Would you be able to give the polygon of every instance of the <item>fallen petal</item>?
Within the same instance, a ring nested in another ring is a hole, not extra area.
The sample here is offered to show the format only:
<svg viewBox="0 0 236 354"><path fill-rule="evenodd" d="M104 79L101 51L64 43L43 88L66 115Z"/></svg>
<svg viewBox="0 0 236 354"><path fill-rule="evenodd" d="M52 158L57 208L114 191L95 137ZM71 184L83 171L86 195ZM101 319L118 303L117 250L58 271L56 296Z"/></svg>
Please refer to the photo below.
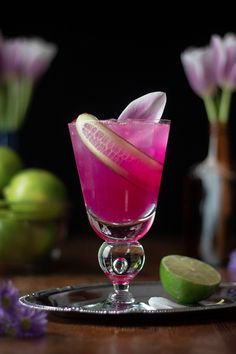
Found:
<svg viewBox="0 0 236 354"><path fill-rule="evenodd" d="M170 309L179 308L183 308L186 306L178 304L166 298L162 297L151 297L148 302L150 306L156 310L159 309Z"/></svg>

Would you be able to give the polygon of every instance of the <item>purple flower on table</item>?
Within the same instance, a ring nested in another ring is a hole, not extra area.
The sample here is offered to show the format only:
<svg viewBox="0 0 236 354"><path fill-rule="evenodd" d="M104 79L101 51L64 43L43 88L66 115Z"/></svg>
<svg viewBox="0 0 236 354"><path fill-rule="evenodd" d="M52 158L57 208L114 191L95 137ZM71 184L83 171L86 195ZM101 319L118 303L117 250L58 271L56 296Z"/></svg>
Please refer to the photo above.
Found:
<svg viewBox="0 0 236 354"><path fill-rule="evenodd" d="M6 312L11 313L13 313L18 302L19 296L19 292L17 288L13 286L12 282L10 281L6 281L2 283L0 287L0 309L1 309Z"/></svg>
<svg viewBox="0 0 236 354"><path fill-rule="evenodd" d="M4 311L0 308L0 336L4 335L5 333L5 325L4 327L5 321L5 315Z"/></svg>
<svg viewBox="0 0 236 354"><path fill-rule="evenodd" d="M230 253L228 265L228 268L230 270L234 270L235 272L236 268L236 249L234 250Z"/></svg>
<svg viewBox="0 0 236 354"><path fill-rule="evenodd" d="M46 312L33 309L22 306L21 305L18 309L16 319L15 332L15 336L20 337L37 337L41 336L45 334L47 329L47 316Z"/></svg>
<svg viewBox="0 0 236 354"><path fill-rule="evenodd" d="M216 77L219 85L225 87L232 89L236 89L236 35L231 33L227 33L222 39L219 35L213 35L211 38L211 45L213 56L213 66Z"/></svg>
<svg viewBox="0 0 236 354"><path fill-rule="evenodd" d="M9 313L5 311L0 308L0 336L14 336L16 332L16 326L17 320L16 322L15 314Z"/></svg>
<svg viewBox="0 0 236 354"><path fill-rule="evenodd" d="M47 316L46 312L28 308L20 304L18 300L19 298L19 292L17 288L13 286L12 281L5 281L0 286L0 336L4 335L8 336L25 337L37 337L41 336L46 333L47 325Z"/></svg>
<svg viewBox="0 0 236 354"><path fill-rule="evenodd" d="M217 83L215 75L212 64L213 56L212 50L209 46L201 48L189 48L184 51L181 55L181 59L183 67L189 83L192 89L200 96L205 96L212 95L216 89Z"/></svg>

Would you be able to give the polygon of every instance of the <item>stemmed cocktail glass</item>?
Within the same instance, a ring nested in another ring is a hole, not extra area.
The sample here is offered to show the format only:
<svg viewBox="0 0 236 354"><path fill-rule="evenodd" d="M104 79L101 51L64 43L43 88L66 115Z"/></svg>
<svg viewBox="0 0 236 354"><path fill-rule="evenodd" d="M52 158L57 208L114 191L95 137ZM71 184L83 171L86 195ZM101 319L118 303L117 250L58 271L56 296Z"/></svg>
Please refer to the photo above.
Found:
<svg viewBox="0 0 236 354"><path fill-rule="evenodd" d="M137 302L129 290L129 283L143 267L145 259L144 250L138 240L147 234L154 220L160 187L170 126L170 120L161 120L157 122L150 122L129 119L122 121L112 119L100 121L90 114L83 114L69 124L69 129L85 204L89 221L95 233L104 240L98 252L98 259L101 268L112 283L114 290L106 300L89 306L91 310L117 311L142 310L144 305Z"/></svg>

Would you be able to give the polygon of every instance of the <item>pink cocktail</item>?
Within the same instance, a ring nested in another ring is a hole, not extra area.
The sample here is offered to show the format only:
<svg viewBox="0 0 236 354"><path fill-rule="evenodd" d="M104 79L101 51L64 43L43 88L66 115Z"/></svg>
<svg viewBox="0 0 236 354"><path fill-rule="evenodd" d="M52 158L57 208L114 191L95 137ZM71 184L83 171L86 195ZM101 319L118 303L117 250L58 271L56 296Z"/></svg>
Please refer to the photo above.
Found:
<svg viewBox="0 0 236 354"><path fill-rule="evenodd" d="M102 269L112 282L114 286L115 292L109 296L108 300L100 306L112 308L127 309L127 306L134 308L140 308L128 290L129 283L143 267L145 257L143 249L137 240L144 236L150 228L154 220L161 182L167 144L169 134L170 122L166 120L161 120L156 123L128 119L124 122L113 120L100 121L92 116L84 114L82 118L69 124L70 134L85 204L90 223L95 232L105 241L99 249L99 262Z"/></svg>

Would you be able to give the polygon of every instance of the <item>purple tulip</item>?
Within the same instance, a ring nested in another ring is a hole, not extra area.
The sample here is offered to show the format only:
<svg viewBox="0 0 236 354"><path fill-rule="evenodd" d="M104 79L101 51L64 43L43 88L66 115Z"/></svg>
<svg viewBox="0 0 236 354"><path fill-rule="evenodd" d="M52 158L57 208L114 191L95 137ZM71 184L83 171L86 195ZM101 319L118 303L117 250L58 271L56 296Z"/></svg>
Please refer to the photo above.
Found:
<svg viewBox="0 0 236 354"><path fill-rule="evenodd" d="M29 39L23 38L6 39L0 34L0 131L7 132L17 131L22 125L25 119L26 113L32 98L33 90L35 84L48 68L57 51L56 45L47 42L40 38L33 38Z"/></svg>
<svg viewBox="0 0 236 354"><path fill-rule="evenodd" d="M222 39L219 35L213 35L211 39L211 45L213 56L213 66L216 78L219 85L231 89L236 89L236 35L231 33L227 33Z"/></svg>
<svg viewBox="0 0 236 354"><path fill-rule="evenodd" d="M39 38L25 39L27 38L6 39L0 38L0 76L6 78L7 76L28 77L34 81L39 79L48 67L53 58L56 54L57 48L54 44L48 43L43 40Z"/></svg>
<svg viewBox="0 0 236 354"><path fill-rule="evenodd" d="M181 59L184 70L188 80L191 87L198 95L202 97L211 95L215 92L216 88L216 79L212 63L213 59L213 55L212 50L209 46L202 48L189 48L181 54Z"/></svg>
<svg viewBox="0 0 236 354"><path fill-rule="evenodd" d="M118 119L120 121L124 121L128 119L140 120L152 122L158 121L161 117L165 107L166 103L166 94L163 92L154 92L147 94L138 98L133 101L125 108L121 114Z"/></svg>

